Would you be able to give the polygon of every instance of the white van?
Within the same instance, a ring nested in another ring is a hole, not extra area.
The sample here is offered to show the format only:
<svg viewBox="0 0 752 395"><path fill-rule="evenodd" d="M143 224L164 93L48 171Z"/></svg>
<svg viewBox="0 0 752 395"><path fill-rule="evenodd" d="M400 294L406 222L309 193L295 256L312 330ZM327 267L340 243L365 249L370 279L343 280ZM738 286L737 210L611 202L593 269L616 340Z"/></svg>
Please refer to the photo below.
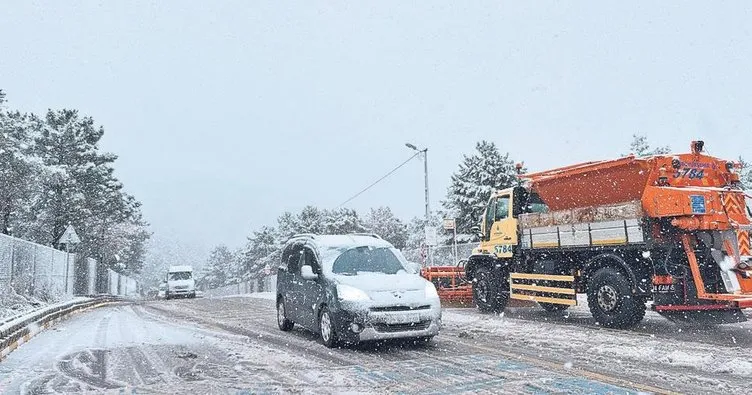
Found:
<svg viewBox="0 0 752 395"><path fill-rule="evenodd" d="M191 266L171 266L166 277L167 288L165 292L165 299L169 299L175 297L184 297L195 298L196 294L195 283L193 276L193 270Z"/></svg>

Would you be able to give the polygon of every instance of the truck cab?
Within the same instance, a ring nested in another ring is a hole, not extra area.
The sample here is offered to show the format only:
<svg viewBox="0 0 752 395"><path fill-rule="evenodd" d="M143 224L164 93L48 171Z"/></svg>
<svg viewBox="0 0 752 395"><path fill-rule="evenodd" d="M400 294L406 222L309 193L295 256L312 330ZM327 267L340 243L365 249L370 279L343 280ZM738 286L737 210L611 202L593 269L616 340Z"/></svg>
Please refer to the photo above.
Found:
<svg viewBox="0 0 752 395"><path fill-rule="evenodd" d="M517 215L525 213L545 213L549 211L548 206L535 194L531 194L526 188L518 186L497 191L493 193L483 213L480 228L480 243L478 248L474 250L474 253L493 255L497 258L512 258L517 248L520 239Z"/></svg>

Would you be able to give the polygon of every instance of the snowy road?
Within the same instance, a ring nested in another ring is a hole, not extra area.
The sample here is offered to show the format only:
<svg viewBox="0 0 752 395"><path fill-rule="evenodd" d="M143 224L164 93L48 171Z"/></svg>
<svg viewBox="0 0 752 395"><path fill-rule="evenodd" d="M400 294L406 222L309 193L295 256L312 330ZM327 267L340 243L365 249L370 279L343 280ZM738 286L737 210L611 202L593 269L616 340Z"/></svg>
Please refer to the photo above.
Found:
<svg viewBox="0 0 752 395"><path fill-rule="evenodd" d="M695 393L745 393L752 365L747 353L752 343L750 324L727 325L703 331L681 329L650 313L644 326L632 331L605 330L595 327L580 306L567 315L547 320L536 309L513 309L504 317L480 315L471 309L446 309L444 332L430 346L394 343L330 351L316 342L315 336L303 331L281 332L276 329L273 301L246 297L151 302L103 308L77 315L36 337L0 363L0 393L46 393L88 391L127 393L270 393L284 392L325 393L339 392L378 393L390 392L405 393L636 393L640 391Z"/></svg>

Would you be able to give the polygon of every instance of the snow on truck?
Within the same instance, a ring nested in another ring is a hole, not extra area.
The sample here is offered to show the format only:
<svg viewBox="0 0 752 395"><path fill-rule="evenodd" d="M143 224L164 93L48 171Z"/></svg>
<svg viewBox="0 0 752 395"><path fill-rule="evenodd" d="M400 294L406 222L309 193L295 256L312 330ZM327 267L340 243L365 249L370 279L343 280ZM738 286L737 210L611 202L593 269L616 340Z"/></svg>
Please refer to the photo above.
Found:
<svg viewBox="0 0 752 395"><path fill-rule="evenodd" d="M560 311L577 304L576 294L586 294L589 308L596 321L604 327L625 328L639 323L645 315L647 301L652 301L652 309L669 319L705 323L727 323L747 320L740 310L752 307L752 259L750 251L750 210L746 205L737 170L740 165L703 154L703 141L693 141L690 153L639 158L629 156L620 159L585 163L542 172L521 175L520 186L494 192L486 208L480 225L481 241L466 264L466 277L472 284L474 301L481 311L502 312L510 299L535 301L548 311Z"/></svg>

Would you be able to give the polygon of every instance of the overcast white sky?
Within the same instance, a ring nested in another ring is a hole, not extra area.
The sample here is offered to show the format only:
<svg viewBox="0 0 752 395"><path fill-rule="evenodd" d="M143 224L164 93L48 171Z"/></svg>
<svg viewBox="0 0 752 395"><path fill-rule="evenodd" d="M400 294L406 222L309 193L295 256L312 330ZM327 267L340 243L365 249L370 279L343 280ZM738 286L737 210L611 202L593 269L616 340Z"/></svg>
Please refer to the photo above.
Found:
<svg viewBox="0 0 752 395"><path fill-rule="evenodd" d="M651 142L685 152L691 139L702 137L710 153L721 157L752 156L752 36L752 3L748 2L409 2L154 1L48 2L7 1L0 12L0 87L7 92L10 108L38 112L61 107L76 108L106 127L103 148L119 155L117 173L129 191L144 203L144 212L156 235L200 247L223 243L238 247L253 228L272 223L283 210L297 210L308 204L332 208L411 155L404 142L429 147L431 202L436 208L462 155L472 151L476 140L489 139L533 171L588 160L614 157L625 152L633 133L646 134ZM359 210L386 204L404 218L423 215L422 163L416 160L350 205Z"/></svg>

